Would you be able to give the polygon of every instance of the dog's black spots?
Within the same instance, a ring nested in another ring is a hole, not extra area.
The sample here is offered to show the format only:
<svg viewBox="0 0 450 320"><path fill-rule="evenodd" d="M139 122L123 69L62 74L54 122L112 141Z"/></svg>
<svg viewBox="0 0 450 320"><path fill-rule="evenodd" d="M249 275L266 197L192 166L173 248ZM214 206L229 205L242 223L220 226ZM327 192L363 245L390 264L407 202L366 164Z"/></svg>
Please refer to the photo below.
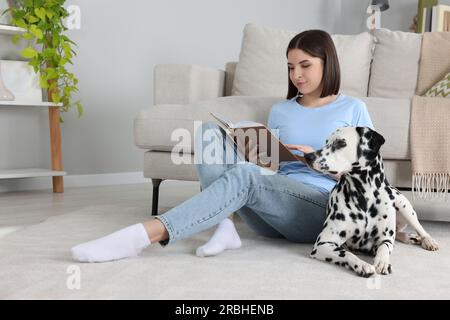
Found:
<svg viewBox="0 0 450 320"><path fill-rule="evenodd" d="M359 266L355 264L354 267L354 269L357 269L358 267Z"/></svg>
<svg viewBox="0 0 450 320"><path fill-rule="evenodd" d="M339 253L339 257L345 257L345 251L343 250L342 249Z"/></svg>
<svg viewBox="0 0 450 320"><path fill-rule="evenodd" d="M351 240L353 244L357 243L360 239L361 238L355 235L351 237Z"/></svg>
<svg viewBox="0 0 450 320"><path fill-rule="evenodd" d="M387 205L387 202L383 203L386 205Z"/></svg>
<svg viewBox="0 0 450 320"><path fill-rule="evenodd" d="M359 234L360 232L358 228L356 228L354 232L356 233L354 234Z"/></svg>
<svg viewBox="0 0 450 320"><path fill-rule="evenodd" d="M328 224L327 223L326 221L323 226L323 228L326 228Z"/></svg>
<svg viewBox="0 0 450 320"><path fill-rule="evenodd" d="M315 255L317 252L317 251L315 248L311 253L311 255Z"/></svg>
<svg viewBox="0 0 450 320"><path fill-rule="evenodd" d="M415 214L414 210L411 214L411 215L415 215Z"/></svg>
<svg viewBox="0 0 450 320"><path fill-rule="evenodd" d="M359 220L363 220L364 219L364 215L360 213L358 213L358 216L357 216Z"/></svg>
<svg viewBox="0 0 450 320"><path fill-rule="evenodd" d="M368 180L368 173L365 169L364 171L362 171L360 176L361 180L364 184L367 184Z"/></svg>
<svg viewBox="0 0 450 320"><path fill-rule="evenodd" d="M377 177L376 176L375 181L376 186L378 189L381 188L381 180Z"/></svg>
<svg viewBox="0 0 450 320"><path fill-rule="evenodd" d="M389 195L390 200L394 200L395 198L395 197L392 193L392 191L390 187L389 186L385 186L385 188L384 188Z"/></svg>
<svg viewBox="0 0 450 320"><path fill-rule="evenodd" d="M333 210L336 211L338 210L338 207L336 202L333 204ZM336 198L335 202L336 200L337 200Z"/></svg>
<svg viewBox="0 0 450 320"><path fill-rule="evenodd" d="M356 214L352 212L351 214L350 212L350 217L354 220L358 219L357 218Z"/></svg>
<svg viewBox="0 0 450 320"><path fill-rule="evenodd" d="M367 239L369 236L369 234L366 230L363 237L365 238L363 239Z"/></svg>
<svg viewBox="0 0 450 320"><path fill-rule="evenodd" d="M389 233L390 236L393 236L394 232L393 230L390 230Z"/></svg>
<svg viewBox="0 0 450 320"><path fill-rule="evenodd" d="M341 231L339 234L340 237L345 238L346 236L346 231Z"/></svg>
<svg viewBox="0 0 450 320"><path fill-rule="evenodd" d="M328 257L324 260L326 260L326 262L332 262L333 260L334 259Z"/></svg>
<svg viewBox="0 0 450 320"><path fill-rule="evenodd" d="M378 235L378 229L375 225L372 229L372 230L370 234L371 237L376 237L374 236Z"/></svg>
<svg viewBox="0 0 450 320"><path fill-rule="evenodd" d="M340 266L340 262L336 262L333 264Z"/></svg>
<svg viewBox="0 0 450 320"><path fill-rule="evenodd" d="M341 213L337 213L336 215L336 219L339 220L345 221L345 215Z"/></svg>
<svg viewBox="0 0 450 320"><path fill-rule="evenodd" d="M378 190L374 190L373 194L375 198L379 198L378 197L380 194Z"/></svg>
<svg viewBox="0 0 450 320"><path fill-rule="evenodd" d="M405 206L407 205L403 205L403 208L407 207Z"/></svg>
<svg viewBox="0 0 450 320"><path fill-rule="evenodd" d="M381 202L380 198L379 200L378 198L376 201L376 204L380 204Z"/></svg>
<svg viewBox="0 0 450 320"><path fill-rule="evenodd" d="M369 209L370 216L373 218L377 216L378 215L378 211L376 207L372 204L370 208Z"/></svg>

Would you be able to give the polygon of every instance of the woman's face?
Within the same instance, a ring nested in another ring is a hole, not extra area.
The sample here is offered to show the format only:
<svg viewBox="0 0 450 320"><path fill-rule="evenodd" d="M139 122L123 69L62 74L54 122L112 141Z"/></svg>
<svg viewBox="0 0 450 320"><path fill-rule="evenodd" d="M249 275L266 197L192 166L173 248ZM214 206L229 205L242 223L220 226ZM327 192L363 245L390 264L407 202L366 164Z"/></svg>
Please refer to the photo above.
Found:
<svg viewBox="0 0 450 320"><path fill-rule="evenodd" d="M323 62L320 58L311 56L300 49L291 49L288 53L288 59L289 77L293 84L302 94L306 95L317 92L318 92L319 96L322 91Z"/></svg>

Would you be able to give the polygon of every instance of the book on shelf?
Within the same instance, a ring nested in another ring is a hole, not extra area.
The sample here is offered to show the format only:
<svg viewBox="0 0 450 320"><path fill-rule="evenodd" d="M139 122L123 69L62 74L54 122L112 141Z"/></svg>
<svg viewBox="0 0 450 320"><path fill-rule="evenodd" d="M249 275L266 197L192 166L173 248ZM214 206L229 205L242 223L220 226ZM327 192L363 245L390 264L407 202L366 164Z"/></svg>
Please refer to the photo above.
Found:
<svg viewBox="0 0 450 320"><path fill-rule="evenodd" d="M419 0L418 3L418 19L416 32L418 33L422 33L427 31L426 24L426 19L427 15L433 14L430 12L429 14L427 12L427 8L430 8L438 4L438 0Z"/></svg>
<svg viewBox="0 0 450 320"><path fill-rule="evenodd" d="M263 167L268 168L274 171L278 170L279 162L286 161L298 161L305 162L304 157L292 153L265 125L261 123L246 120L234 123L216 112L210 112L219 125L232 140L237 148L245 157L246 161L251 162Z"/></svg>
<svg viewBox="0 0 450 320"><path fill-rule="evenodd" d="M450 6L446 5L437 5L432 8L432 26L431 31L436 32L446 32L450 31L449 27L450 11Z"/></svg>

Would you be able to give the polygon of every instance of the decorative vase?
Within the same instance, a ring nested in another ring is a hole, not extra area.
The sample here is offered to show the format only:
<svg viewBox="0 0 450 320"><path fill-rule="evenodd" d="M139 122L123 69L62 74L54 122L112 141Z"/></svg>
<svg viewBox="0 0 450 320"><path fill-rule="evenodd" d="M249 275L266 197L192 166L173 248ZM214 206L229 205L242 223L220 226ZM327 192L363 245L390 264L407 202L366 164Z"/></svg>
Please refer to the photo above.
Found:
<svg viewBox="0 0 450 320"><path fill-rule="evenodd" d="M1 61L0 64L0 101L12 101L16 98L15 97L10 90L8 90L4 84L2 79L1 68Z"/></svg>

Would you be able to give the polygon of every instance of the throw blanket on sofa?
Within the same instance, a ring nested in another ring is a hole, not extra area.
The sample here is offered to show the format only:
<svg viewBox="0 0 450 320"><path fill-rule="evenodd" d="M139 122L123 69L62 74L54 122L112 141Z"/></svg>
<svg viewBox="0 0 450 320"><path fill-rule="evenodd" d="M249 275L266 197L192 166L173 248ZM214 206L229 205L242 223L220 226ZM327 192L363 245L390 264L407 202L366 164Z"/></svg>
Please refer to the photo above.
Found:
<svg viewBox="0 0 450 320"><path fill-rule="evenodd" d="M417 192L421 199L441 198L446 199L447 191L450 187L450 98L420 97L450 70L450 60L448 54L450 50L450 33L440 32L427 33L423 35L417 90L412 102L410 134L412 169L412 189L414 198Z"/></svg>

